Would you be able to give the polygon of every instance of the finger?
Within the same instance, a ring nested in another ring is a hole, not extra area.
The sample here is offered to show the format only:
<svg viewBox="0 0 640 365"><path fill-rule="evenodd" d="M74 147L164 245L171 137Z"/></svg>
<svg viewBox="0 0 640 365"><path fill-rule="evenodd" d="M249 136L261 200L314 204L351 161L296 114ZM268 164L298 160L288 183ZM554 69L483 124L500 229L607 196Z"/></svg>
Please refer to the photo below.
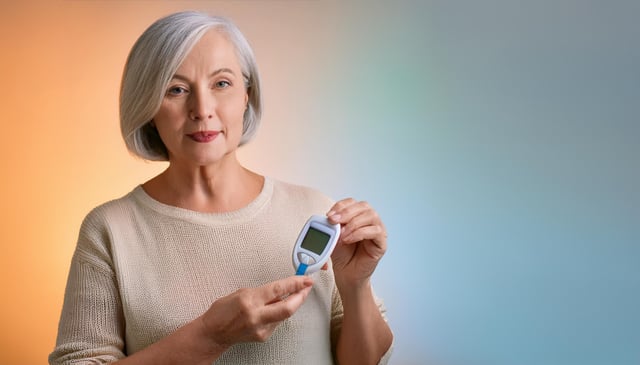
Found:
<svg viewBox="0 0 640 365"><path fill-rule="evenodd" d="M294 293L298 292L303 289L312 285L314 280L307 276L298 276L300 275L290 277L269 283L259 288L259 291L264 303L268 304L279 301L283 298Z"/></svg>
<svg viewBox="0 0 640 365"><path fill-rule="evenodd" d="M262 307L261 314L264 323L273 323L282 321L290 317L301 307L311 290L312 286L308 286L296 292L289 295L284 299L270 304L266 306Z"/></svg>
<svg viewBox="0 0 640 365"><path fill-rule="evenodd" d="M365 250L377 249L378 254L386 252L386 238L384 233L379 226L367 226L360 228L348 235L340 238L341 243L347 245L362 242L371 242L372 246L376 247L365 247Z"/></svg>
<svg viewBox="0 0 640 365"><path fill-rule="evenodd" d="M327 270L328 268L328 262L324 264L321 268L321 270Z"/></svg>
<svg viewBox="0 0 640 365"><path fill-rule="evenodd" d="M373 210L366 201L356 201L352 200L344 200L341 204L336 206L336 210L329 213L333 213L329 220L335 223L339 223L344 224L348 223L354 217L360 214L365 211Z"/></svg>
<svg viewBox="0 0 640 365"><path fill-rule="evenodd" d="M334 224L342 222L341 212L347 207L358 202L352 198L345 198L335 203L332 207L327 214L329 221Z"/></svg>
<svg viewBox="0 0 640 365"><path fill-rule="evenodd" d="M371 226L375 226L380 227L380 231L384 231L384 227L380 218L375 210L371 209L366 209L355 212L355 215L345 223L341 230L341 236L347 236L351 234L351 232L355 231L363 227Z"/></svg>

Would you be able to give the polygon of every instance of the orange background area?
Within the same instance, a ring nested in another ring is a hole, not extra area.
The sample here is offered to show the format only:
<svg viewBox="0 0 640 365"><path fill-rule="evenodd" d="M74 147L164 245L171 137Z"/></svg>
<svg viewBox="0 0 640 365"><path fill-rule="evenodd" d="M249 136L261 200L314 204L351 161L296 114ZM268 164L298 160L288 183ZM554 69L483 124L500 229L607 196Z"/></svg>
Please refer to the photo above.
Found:
<svg viewBox="0 0 640 365"><path fill-rule="evenodd" d="M68 268L80 223L89 210L103 202L121 196L162 170L165 163L149 163L130 157L119 134L117 99L122 68L129 50L142 31L156 19L171 12L187 9L197 9L232 17L253 45L261 68L266 102L271 106L264 111L263 127L255 141L241 150L240 157L249 167L260 166L260 172L286 179L292 175L283 166L272 162L286 160L286 148L296 144L283 133L284 121L302 119L302 109L290 108L284 101L299 94L291 85L309 80L309 71L278 60L293 43L301 46L295 63L305 65L328 44L328 33L316 32L327 8L308 2L158 2L62 1L28 2L1 2L0 7L0 41L3 88L0 98L0 117L2 121L0 198L3 208L0 214L0 276L3 298L0 308L0 364L43 364L54 346ZM269 154L252 153L268 146ZM277 138L283 143L268 143Z"/></svg>

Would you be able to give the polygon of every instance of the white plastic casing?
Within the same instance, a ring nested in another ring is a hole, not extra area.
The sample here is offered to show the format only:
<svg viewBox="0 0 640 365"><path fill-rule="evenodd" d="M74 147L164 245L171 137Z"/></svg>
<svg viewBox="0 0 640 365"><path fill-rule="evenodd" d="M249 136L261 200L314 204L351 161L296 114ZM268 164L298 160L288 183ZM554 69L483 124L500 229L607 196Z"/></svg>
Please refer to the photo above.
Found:
<svg viewBox="0 0 640 365"><path fill-rule="evenodd" d="M331 224L326 217L317 215L312 215L305 224L300 233L294 246L292 256L294 268L296 271L302 261L308 266L305 274L310 274L319 271L322 267L329 259L337 243L340 233L340 224ZM329 236L326 244L320 254L319 254L301 246L310 231L314 229L321 232Z"/></svg>

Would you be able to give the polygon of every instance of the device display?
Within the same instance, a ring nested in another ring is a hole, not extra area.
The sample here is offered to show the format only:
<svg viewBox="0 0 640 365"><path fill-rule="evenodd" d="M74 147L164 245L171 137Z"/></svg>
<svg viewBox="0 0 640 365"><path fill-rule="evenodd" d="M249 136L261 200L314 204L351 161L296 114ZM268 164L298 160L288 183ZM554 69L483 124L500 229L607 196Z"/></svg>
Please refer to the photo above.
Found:
<svg viewBox="0 0 640 365"><path fill-rule="evenodd" d="M309 250L319 255L321 255L325 248L329 242L331 236L328 234L322 232L315 228L310 227L301 244L302 248Z"/></svg>
<svg viewBox="0 0 640 365"><path fill-rule="evenodd" d="M324 264L328 261L338 240L340 232L340 224L331 224L325 216L312 215L305 224L300 233L293 250L293 263L297 275L311 274L321 269Z"/></svg>

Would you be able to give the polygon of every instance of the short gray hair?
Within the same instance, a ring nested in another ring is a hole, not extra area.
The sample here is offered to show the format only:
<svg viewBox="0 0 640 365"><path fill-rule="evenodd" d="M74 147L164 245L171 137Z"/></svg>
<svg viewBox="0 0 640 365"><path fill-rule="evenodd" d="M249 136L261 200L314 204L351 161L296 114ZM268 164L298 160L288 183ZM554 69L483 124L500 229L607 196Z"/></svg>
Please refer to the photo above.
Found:
<svg viewBox="0 0 640 365"><path fill-rule="evenodd" d="M133 46L127 59L122 78L120 94L120 122L121 132L127 147L131 153L147 160L165 161L169 159L168 151L151 121L158 112L170 81L179 67L193 47L208 30L215 29L226 35L235 48L240 64L245 85L248 95L248 105L243 118L243 132L239 145L247 143L256 132L260 122L262 104L257 66L253 52L248 42L241 32L229 19L193 11L186 11L172 14L158 20L145 30Z"/></svg>

